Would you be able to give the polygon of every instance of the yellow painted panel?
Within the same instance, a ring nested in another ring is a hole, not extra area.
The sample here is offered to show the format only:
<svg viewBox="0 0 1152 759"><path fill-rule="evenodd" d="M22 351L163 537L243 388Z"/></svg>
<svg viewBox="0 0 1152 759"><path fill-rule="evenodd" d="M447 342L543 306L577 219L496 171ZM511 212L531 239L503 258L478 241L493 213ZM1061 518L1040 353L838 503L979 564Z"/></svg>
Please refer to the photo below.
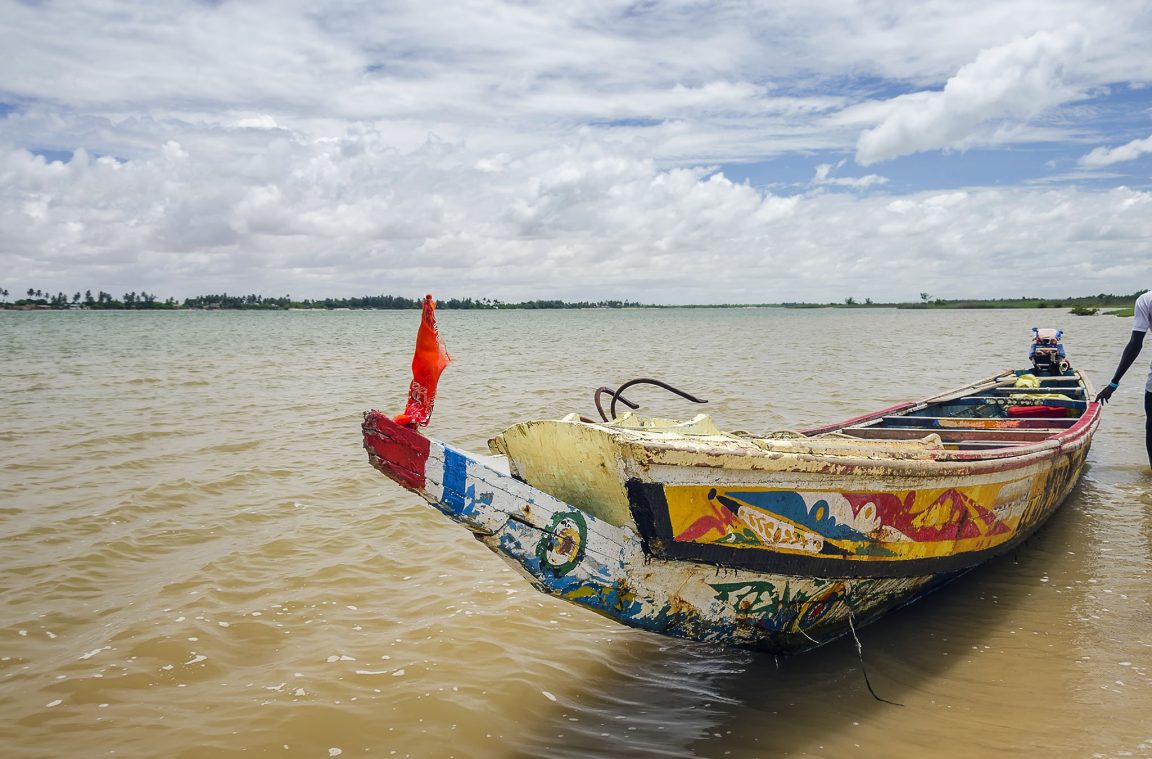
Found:
<svg viewBox="0 0 1152 759"><path fill-rule="evenodd" d="M1029 479L990 484L871 493L760 488L715 488L704 486L666 486L664 490L674 540L681 542L718 543L740 548L838 558L824 550L825 544L836 548L851 560L884 560L938 557L992 548L1014 538L1034 492Z"/></svg>

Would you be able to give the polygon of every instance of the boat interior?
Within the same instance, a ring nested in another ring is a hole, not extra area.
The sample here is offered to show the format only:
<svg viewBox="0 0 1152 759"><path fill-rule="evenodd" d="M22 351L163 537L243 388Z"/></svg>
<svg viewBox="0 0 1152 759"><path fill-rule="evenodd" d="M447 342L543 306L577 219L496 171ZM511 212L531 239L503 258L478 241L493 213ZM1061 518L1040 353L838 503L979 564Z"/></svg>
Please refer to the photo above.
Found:
<svg viewBox="0 0 1152 759"><path fill-rule="evenodd" d="M964 391L928 400L888 414L870 417L834 431L861 439L884 440L915 440L936 433L948 450L979 450L1020 447L1040 442L1066 431L1076 423L1086 410L1089 402L1085 385L1078 374L1037 377L1024 371L1018 371Z"/></svg>

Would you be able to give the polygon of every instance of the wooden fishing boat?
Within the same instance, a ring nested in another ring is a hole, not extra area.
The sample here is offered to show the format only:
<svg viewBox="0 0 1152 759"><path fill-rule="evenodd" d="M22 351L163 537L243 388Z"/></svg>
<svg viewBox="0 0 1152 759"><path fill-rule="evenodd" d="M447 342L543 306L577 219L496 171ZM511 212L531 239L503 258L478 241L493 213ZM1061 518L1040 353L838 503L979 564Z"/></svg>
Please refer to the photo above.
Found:
<svg viewBox="0 0 1152 759"><path fill-rule="evenodd" d="M1002 373L919 402L909 402L817 429L757 435L721 432L704 414L684 423L615 413L616 401L633 406L619 390L599 389L612 397L613 413L598 421L575 415L517 424L489 442L494 457L469 453L431 438L374 410L364 415L364 443L373 467L421 496L519 569L537 588L629 625L674 636L789 653L815 647L869 622L1021 543L1052 514L1077 483L1100 416L1087 377L1069 366L1056 331L1036 330L1031 367Z"/></svg>

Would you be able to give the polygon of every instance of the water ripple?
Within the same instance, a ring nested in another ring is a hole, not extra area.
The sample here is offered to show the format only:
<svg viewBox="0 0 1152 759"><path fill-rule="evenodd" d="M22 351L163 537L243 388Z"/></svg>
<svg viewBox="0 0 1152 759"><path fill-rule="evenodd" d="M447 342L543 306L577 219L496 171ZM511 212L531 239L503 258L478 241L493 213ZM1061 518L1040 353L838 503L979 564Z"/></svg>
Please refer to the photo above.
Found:
<svg viewBox="0 0 1152 759"><path fill-rule="evenodd" d="M17 326L3 333L0 507L4 616L0 627L0 741L11 756L325 756L336 746L347 756L508 757L887 755L1146 754L1152 642L1152 492L1142 457L1140 398L1121 393L1107 410L1084 480L1065 510L1025 547L860 633L869 680L895 707L870 697L852 640L791 660L676 641L629 629L538 593L481 544L366 466L357 432L362 410L402 406L415 324L412 313L132 314L0 314ZM642 375L657 375L711 399L707 409L726 427L761 431L801 427L931 393L1017 363L1042 312L746 311L442 313L441 325L456 360L443 379L434 434L481 451L492 434L523 417L591 411L591 389ZM1126 325L1102 317L1076 321L1067 336L1072 359L1098 378L1110 371ZM683 403L647 390L637 395L650 412L680 417Z"/></svg>

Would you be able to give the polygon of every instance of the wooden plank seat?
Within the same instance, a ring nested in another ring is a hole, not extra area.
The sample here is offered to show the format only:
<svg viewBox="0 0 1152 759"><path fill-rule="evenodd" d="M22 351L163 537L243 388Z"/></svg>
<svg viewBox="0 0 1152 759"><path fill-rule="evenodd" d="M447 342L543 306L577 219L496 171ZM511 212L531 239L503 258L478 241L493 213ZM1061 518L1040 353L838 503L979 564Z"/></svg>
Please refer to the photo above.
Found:
<svg viewBox="0 0 1152 759"><path fill-rule="evenodd" d="M1014 403L1011 398L996 396L966 396L948 401L948 405L994 405L1004 407L1014 405L1039 405L1072 409L1083 410L1087 409L1087 402L1083 400L1041 399L1033 399L1023 398Z"/></svg>
<svg viewBox="0 0 1152 759"><path fill-rule="evenodd" d="M928 429L917 427L891 427L863 426L843 428L842 433L858 438L880 440L899 440L920 439L930 434L937 434L943 442L982 441L1018 442L1022 443L1041 442L1065 430L1061 428L1022 429L1018 428L996 429Z"/></svg>
<svg viewBox="0 0 1152 759"><path fill-rule="evenodd" d="M992 449L1018 447L1027 444L1025 443L1010 441L964 441L953 443L945 443L944 448L950 450L988 450Z"/></svg>
<svg viewBox="0 0 1152 759"><path fill-rule="evenodd" d="M997 418L917 416L909 415L883 416L874 426L895 427L920 427L932 430L941 428L950 429L1021 429L1044 428L1067 428L1079 421L1074 417L1045 417Z"/></svg>
<svg viewBox="0 0 1152 759"><path fill-rule="evenodd" d="M1072 387L1061 387L1045 386L1040 388L1001 387L989 388L982 392L988 395L1003 396L1009 396L1019 394L1055 394L1066 395L1073 398L1084 398L1084 388Z"/></svg>

